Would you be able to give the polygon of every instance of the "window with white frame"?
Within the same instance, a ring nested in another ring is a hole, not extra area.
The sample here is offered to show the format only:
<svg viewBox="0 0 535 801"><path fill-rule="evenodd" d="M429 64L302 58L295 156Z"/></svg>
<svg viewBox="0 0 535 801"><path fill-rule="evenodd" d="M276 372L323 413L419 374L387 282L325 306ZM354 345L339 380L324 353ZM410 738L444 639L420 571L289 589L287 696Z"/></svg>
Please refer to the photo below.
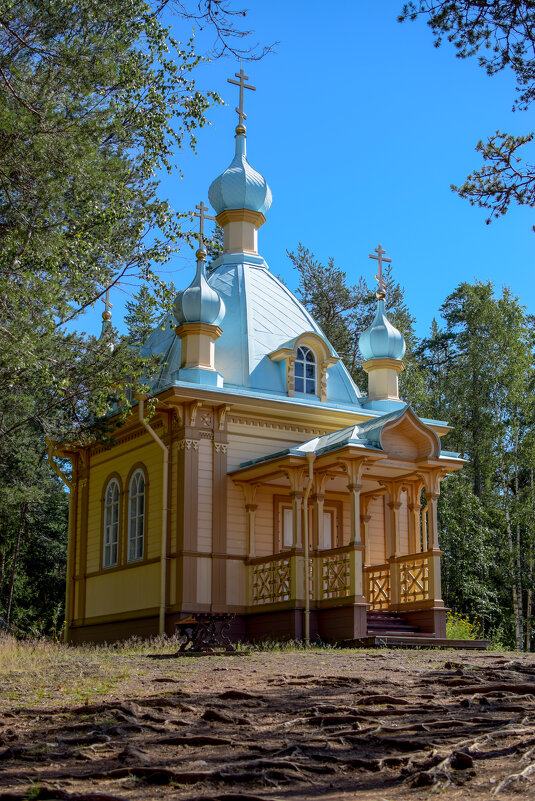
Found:
<svg viewBox="0 0 535 801"><path fill-rule="evenodd" d="M317 366L315 354L311 349L305 346L301 346L297 348L296 359L294 365L294 389L295 393L310 395L317 395Z"/></svg>
<svg viewBox="0 0 535 801"><path fill-rule="evenodd" d="M111 479L106 488L104 498L104 521L103 544L103 567L106 568L116 566L118 561L119 521L120 493L119 482L115 479Z"/></svg>
<svg viewBox="0 0 535 801"><path fill-rule="evenodd" d="M129 488L128 527L128 551L127 558L129 562L143 559L144 553L144 535L145 513L145 478L143 470L139 469L135 471L130 480Z"/></svg>

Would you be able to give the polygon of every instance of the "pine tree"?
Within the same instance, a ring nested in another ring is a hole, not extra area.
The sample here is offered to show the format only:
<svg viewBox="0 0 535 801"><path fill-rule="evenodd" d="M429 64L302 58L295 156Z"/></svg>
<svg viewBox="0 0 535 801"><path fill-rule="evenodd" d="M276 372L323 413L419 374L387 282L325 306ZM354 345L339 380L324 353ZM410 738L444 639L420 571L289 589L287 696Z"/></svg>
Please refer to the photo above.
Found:
<svg viewBox="0 0 535 801"><path fill-rule="evenodd" d="M124 321L127 326L128 332L127 339L130 345L141 347L145 342L156 326L161 314L157 301L150 291L146 284L142 284L138 292L134 296L134 300L126 302L126 308L127 312L125 316Z"/></svg>

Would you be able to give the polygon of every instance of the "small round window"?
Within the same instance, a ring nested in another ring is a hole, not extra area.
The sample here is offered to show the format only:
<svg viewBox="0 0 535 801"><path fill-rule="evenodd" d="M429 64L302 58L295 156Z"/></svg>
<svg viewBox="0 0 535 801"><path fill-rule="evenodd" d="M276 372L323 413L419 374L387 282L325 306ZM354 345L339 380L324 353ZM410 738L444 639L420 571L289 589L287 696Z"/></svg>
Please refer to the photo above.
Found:
<svg viewBox="0 0 535 801"><path fill-rule="evenodd" d="M312 350L306 347L302 346L297 349L297 353L294 368L294 387L296 393L311 395L316 395L316 359Z"/></svg>

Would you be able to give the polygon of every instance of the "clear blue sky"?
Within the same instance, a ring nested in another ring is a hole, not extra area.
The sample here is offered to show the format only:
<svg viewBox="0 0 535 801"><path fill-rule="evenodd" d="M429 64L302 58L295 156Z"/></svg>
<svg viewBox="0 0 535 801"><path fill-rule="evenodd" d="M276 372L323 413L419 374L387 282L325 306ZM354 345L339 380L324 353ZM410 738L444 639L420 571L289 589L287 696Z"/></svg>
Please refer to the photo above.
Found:
<svg viewBox="0 0 535 801"><path fill-rule="evenodd" d="M274 273L283 276L292 290L298 281L284 252L302 242L322 261L332 256L353 283L362 274L373 280L374 263L367 256L380 242L392 259L395 276L405 288L407 302L417 321L417 332L423 337L446 296L463 280L492 280L498 290L505 284L535 313L533 210L513 206L507 216L486 226L484 210L474 208L450 191L450 183L460 184L481 159L473 150L478 141L498 129L518 134L532 130L531 112L511 113L515 85L509 73L488 78L474 60L456 60L452 46L433 47L431 32L423 22L399 24L396 19L403 0L341 0L334 5L318 0L251 0L246 24L260 43L279 42L274 53L243 67L258 91L246 93L248 159L269 180L274 202L259 236L259 249ZM198 133L197 156L183 150L175 159L183 174L162 178L162 192L179 212L192 209L202 198L207 204L209 183L228 166L233 154L237 91L225 81L240 67L233 59L223 58L198 67L198 87L218 90L228 105L210 111L211 125ZM188 284L194 273L194 252L186 245L166 268L165 277L181 288ZM114 324L121 328L122 304L136 288L129 285L112 293ZM169 17L176 38L186 39L189 28L177 17ZM82 322L89 331L100 326L101 307ZM201 50L208 47L212 38L202 31L197 38Z"/></svg>

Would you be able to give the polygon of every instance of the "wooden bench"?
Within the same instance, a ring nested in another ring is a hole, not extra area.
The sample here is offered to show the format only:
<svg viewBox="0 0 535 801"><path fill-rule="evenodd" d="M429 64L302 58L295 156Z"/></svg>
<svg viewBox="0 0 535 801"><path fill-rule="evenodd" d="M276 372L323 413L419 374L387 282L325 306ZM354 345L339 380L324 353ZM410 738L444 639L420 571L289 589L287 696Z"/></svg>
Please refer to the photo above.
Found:
<svg viewBox="0 0 535 801"><path fill-rule="evenodd" d="M227 613L195 612L180 620L176 625L177 634L186 639L180 645L177 655L200 654L236 653L236 648L230 640L228 634L233 619L236 615Z"/></svg>

